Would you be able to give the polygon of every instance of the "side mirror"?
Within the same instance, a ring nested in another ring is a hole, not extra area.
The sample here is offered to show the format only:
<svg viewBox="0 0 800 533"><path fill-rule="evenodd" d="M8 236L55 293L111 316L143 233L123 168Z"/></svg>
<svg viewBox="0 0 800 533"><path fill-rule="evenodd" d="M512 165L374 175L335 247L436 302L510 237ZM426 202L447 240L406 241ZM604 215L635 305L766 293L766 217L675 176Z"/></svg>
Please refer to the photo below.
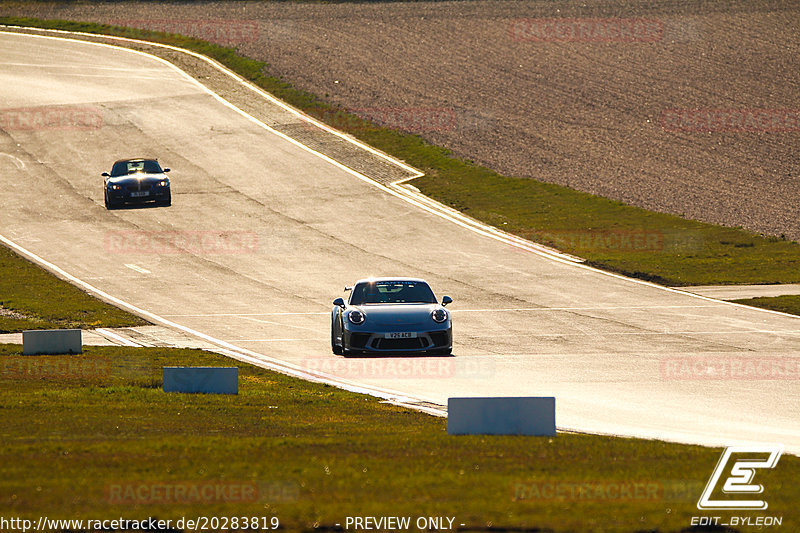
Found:
<svg viewBox="0 0 800 533"><path fill-rule="evenodd" d="M442 306L445 306L453 302L453 300L452 298L448 296L444 296L442 299Z"/></svg>
<svg viewBox="0 0 800 533"><path fill-rule="evenodd" d="M101 176L106 177L110 177L109 173L107 172L103 172L101 175Z"/></svg>
<svg viewBox="0 0 800 533"><path fill-rule="evenodd" d="M343 299L344 298L338 297L340 298L336 298L333 302L333 305L343 308L345 307L345 303Z"/></svg>
<svg viewBox="0 0 800 533"><path fill-rule="evenodd" d="M169 168L164 168L163 171L163 173L167 173L170 172L171 169Z"/></svg>

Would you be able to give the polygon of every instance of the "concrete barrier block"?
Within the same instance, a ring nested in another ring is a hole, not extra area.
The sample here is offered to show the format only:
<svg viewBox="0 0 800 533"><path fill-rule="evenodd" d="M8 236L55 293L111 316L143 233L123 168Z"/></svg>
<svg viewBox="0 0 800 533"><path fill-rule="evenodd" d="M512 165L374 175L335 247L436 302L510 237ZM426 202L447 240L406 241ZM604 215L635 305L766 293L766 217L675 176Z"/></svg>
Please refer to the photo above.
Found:
<svg viewBox="0 0 800 533"><path fill-rule="evenodd" d="M23 331L23 355L56 354L77 354L82 353L82 333L80 329L57 329L55 330L29 330Z"/></svg>
<svg viewBox="0 0 800 533"><path fill-rule="evenodd" d="M163 392L201 393L218 394L238 394L238 367L162 367Z"/></svg>
<svg viewBox="0 0 800 533"><path fill-rule="evenodd" d="M466 397L466 398L448 398L448 433L455 435L480 434L487 435L517 435L552 436L556 435L555 418L555 397Z"/></svg>

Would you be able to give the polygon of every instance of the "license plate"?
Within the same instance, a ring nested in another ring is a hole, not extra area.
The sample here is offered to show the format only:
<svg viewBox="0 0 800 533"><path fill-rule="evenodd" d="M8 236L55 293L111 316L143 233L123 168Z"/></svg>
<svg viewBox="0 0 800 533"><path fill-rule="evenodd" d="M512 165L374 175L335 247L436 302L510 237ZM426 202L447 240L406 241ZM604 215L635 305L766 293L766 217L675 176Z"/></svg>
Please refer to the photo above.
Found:
<svg viewBox="0 0 800 533"><path fill-rule="evenodd" d="M384 334L385 338L392 339L400 339L413 338L417 338L417 332L393 332Z"/></svg>
<svg viewBox="0 0 800 533"><path fill-rule="evenodd" d="M134 192L131 192L131 197L144 197L149 196L149 191L138 191Z"/></svg>

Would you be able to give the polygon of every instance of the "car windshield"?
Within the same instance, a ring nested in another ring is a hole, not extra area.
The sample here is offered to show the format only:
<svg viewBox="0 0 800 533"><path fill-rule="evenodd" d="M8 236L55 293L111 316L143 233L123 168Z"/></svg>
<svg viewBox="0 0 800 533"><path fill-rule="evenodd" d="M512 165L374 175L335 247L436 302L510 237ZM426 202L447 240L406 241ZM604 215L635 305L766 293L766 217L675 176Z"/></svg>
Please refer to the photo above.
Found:
<svg viewBox="0 0 800 533"><path fill-rule="evenodd" d="M119 161L114 164L111 173L112 177L122 176L130 174L141 173L153 174L163 172L157 161L153 160L134 160L130 161Z"/></svg>
<svg viewBox="0 0 800 533"><path fill-rule="evenodd" d="M351 305L394 303L436 303L436 298L427 283L418 281L376 281L360 283L354 287L350 300Z"/></svg>

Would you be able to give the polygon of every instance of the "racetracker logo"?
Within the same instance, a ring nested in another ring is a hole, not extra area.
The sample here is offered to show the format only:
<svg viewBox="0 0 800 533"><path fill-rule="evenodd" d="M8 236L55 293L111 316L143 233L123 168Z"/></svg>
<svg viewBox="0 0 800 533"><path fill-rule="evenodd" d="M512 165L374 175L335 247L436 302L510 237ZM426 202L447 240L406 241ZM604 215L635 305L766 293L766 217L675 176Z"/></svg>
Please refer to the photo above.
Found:
<svg viewBox="0 0 800 533"><path fill-rule="evenodd" d="M646 230L560 230L541 233L533 237L534 240L542 241L562 250L577 252L619 252L623 251L634 252L648 252L663 251L665 244L664 234L660 231Z"/></svg>
<svg viewBox="0 0 800 533"><path fill-rule="evenodd" d="M251 254L257 252L259 243L258 235L254 232L243 231L146 231L131 230L125 231L107 232L104 237L104 245L106 252L114 254L159 254L168 255L185 253L203 255L228 255Z"/></svg>
<svg viewBox="0 0 800 533"><path fill-rule="evenodd" d="M249 20L222 19L118 19L107 22L113 25L167 33L178 34L199 39L218 44L228 46L257 41L260 33L258 21Z"/></svg>
<svg viewBox="0 0 800 533"><path fill-rule="evenodd" d="M106 379L110 376L111 368L110 360L103 358L87 358L76 356L26 356L22 357L4 357L0 363L0 376L10 379L59 380L94 381Z"/></svg>
<svg viewBox="0 0 800 533"><path fill-rule="evenodd" d="M697 356L693 357L670 358L660 361L660 372L662 380L676 380L680 381L705 380L800 380L800 357L712 357Z"/></svg>
<svg viewBox="0 0 800 533"><path fill-rule="evenodd" d="M135 505L160 504L202 504L225 503L251 503L260 501L279 502L297 501L299 490L295 484L278 482L270 483L213 481L181 481L167 482L145 481L111 483L105 486L105 496L108 503L114 505L126 504Z"/></svg>
<svg viewBox="0 0 800 533"><path fill-rule="evenodd" d="M511 39L516 42L530 42L543 43L547 42L564 43L574 42L579 43L646 43L659 41L663 38L664 28L662 21L652 19L636 18L529 18L512 20L509 26L509 31Z"/></svg>
<svg viewBox="0 0 800 533"><path fill-rule="evenodd" d="M512 501L590 501L594 502L609 501L660 501L664 499L664 487L660 482L654 481L579 481L575 482L567 481L516 482L512 487L513 492Z"/></svg>
<svg viewBox="0 0 800 533"><path fill-rule="evenodd" d="M489 377L495 373L494 362L490 361L468 360L459 360L448 357L444 358L362 359L352 359L330 358L319 357L305 360L303 367L308 371L329 374L342 378L358 379L369 378L410 379L465 378L484 378Z"/></svg>
<svg viewBox="0 0 800 533"><path fill-rule="evenodd" d="M74 130L83 131L100 129L103 125L103 117L99 108L91 106L40 106L36 107L5 109L0 110L0 129L7 131L46 131L50 130L63 131Z"/></svg>
<svg viewBox="0 0 800 533"><path fill-rule="evenodd" d="M331 109L320 109L311 114L333 128L349 132L366 131L374 129L374 125L394 130L418 133L450 131L455 129L458 125L458 118L453 109L443 108L415 108L378 107L374 108L353 108L345 110Z"/></svg>
<svg viewBox="0 0 800 533"><path fill-rule="evenodd" d="M786 132L800 132L800 110L792 109L668 109L661 112L660 122L663 129L668 132L769 132L773 133Z"/></svg>

